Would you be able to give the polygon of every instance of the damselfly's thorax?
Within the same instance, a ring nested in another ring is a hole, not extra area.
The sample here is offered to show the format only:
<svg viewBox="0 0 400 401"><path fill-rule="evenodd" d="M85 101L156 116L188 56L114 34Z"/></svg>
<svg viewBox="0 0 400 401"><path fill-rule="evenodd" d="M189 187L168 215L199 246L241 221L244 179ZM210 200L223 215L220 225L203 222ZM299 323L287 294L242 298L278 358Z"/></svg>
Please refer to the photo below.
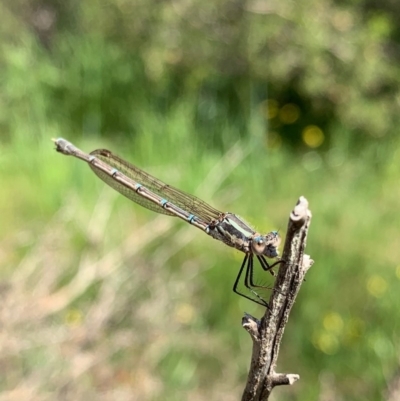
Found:
<svg viewBox="0 0 400 401"><path fill-rule="evenodd" d="M236 215L229 213L223 213L219 219L212 222L209 226L208 234L230 246L246 253L252 253L256 255L264 255L270 258L278 256L277 248L280 242L280 238L276 230L265 235L261 235L253 230L248 224Z"/></svg>

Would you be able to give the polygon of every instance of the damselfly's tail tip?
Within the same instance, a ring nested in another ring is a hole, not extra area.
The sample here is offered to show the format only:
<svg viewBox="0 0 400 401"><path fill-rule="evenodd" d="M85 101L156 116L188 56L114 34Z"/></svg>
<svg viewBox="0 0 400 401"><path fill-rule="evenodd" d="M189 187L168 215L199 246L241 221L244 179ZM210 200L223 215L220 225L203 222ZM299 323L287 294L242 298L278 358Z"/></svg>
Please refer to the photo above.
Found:
<svg viewBox="0 0 400 401"><path fill-rule="evenodd" d="M51 138L51 141L57 144L59 142L64 140L64 139L60 137L58 138Z"/></svg>
<svg viewBox="0 0 400 401"><path fill-rule="evenodd" d="M58 151L59 151L59 142L61 138L51 138L52 143L53 142L55 146L55 150Z"/></svg>
<svg viewBox="0 0 400 401"><path fill-rule="evenodd" d="M70 154L71 153L68 148L69 145L71 145L69 142L64 139L60 137L58 138L51 138L51 139L55 145L55 150L58 152L66 154Z"/></svg>

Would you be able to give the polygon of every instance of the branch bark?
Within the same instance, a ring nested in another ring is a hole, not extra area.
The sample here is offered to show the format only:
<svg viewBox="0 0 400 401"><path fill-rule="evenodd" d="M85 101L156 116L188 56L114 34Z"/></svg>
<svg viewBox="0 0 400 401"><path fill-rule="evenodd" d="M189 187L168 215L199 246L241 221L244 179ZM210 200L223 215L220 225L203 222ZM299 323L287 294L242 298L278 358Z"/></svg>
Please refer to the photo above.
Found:
<svg viewBox="0 0 400 401"><path fill-rule="evenodd" d="M275 372L279 350L285 327L288 321L289 315L306 273L313 263L309 256L304 254L306 240L311 218L311 213L308 208L308 202L304 197L300 197L294 209L290 215L282 259L285 262L281 264L269 302L269 307L260 321L246 313L242 320L242 325L249 333L253 342L251 364L246 386L241 401L264 401L268 399L273 387L280 385L291 385L300 378L298 374L280 374Z"/></svg>

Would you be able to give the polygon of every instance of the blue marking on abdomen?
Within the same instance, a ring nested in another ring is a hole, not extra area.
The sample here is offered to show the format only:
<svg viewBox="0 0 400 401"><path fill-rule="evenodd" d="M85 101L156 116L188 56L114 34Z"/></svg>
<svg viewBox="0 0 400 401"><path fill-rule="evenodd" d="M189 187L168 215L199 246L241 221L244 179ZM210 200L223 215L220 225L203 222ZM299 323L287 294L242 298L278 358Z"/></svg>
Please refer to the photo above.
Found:
<svg viewBox="0 0 400 401"><path fill-rule="evenodd" d="M135 188L134 188L136 192L142 187L142 184L135 184Z"/></svg>
<svg viewBox="0 0 400 401"><path fill-rule="evenodd" d="M119 170L115 168L114 167L111 171L111 175L114 176L115 176L115 174L119 172Z"/></svg>
<svg viewBox="0 0 400 401"><path fill-rule="evenodd" d="M164 207L166 204L167 202L168 204L168 201L164 199L163 198L160 202L160 204L164 209Z"/></svg>
<svg viewBox="0 0 400 401"><path fill-rule="evenodd" d="M192 214L190 214L187 219L191 225L193 221L193 220L197 217Z"/></svg>

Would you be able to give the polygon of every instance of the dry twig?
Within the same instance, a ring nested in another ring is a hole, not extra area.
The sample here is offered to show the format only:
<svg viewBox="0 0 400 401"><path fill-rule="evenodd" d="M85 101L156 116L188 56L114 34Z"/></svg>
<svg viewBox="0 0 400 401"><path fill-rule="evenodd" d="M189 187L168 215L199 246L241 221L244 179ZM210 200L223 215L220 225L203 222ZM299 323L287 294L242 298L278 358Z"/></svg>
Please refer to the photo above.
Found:
<svg viewBox="0 0 400 401"><path fill-rule="evenodd" d="M300 197L297 204L290 215L287 233L282 259L284 261L281 265L269 302L269 307L260 321L246 313L242 320L242 325L249 333L253 341L253 349L250 369L246 386L241 401L261 401L268 400L270 393L275 386L292 384L300 378L298 374L280 374L275 372L279 349L283 334L290 312L306 273L313 263L309 256L304 254L308 229L311 218L311 213L308 208L308 202L304 197Z"/></svg>

